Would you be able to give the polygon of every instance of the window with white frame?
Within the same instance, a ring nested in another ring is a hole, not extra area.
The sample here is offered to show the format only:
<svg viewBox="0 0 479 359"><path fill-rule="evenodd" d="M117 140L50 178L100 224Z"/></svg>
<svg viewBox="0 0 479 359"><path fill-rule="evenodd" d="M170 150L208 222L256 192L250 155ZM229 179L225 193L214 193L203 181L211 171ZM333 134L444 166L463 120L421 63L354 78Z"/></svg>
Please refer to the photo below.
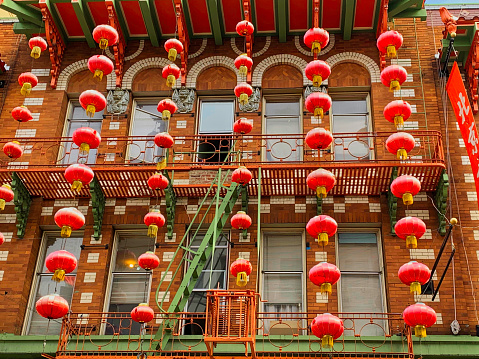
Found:
<svg viewBox="0 0 479 359"><path fill-rule="evenodd" d="M381 313L385 312L385 293L383 277L383 258L380 244L379 231L350 231L346 232L338 232L337 237L337 261L341 274L339 285L340 289L339 297L340 301L340 311L346 313ZM362 329L362 335L383 335L382 329L375 325L369 325ZM368 323L368 319L355 321L355 327L359 328ZM375 324L380 324L377 320Z"/></svg>
<svg viewBox="0 0 479 359"><path fill-rule="evenodd" d="M49 335L60 334L62 319L48 321L49 320L40 316L35 309L35 304L37 300L46 295L57 294L64 298L70 305L75 285L76 275L76 269L71 273L65 275L64 281L60 282L56 282L52 280L52 273L48 271L45 265L45 260L48 255L59 250L65 250L73 254L78 260L81 250L80 246L83 240L82 236L74 235L67 239L61 238L59 234L51 233L44 233L41 244L36 267L36 271L26 317L26 324L24 328L24 333L30 335L43 335L47 333L47 327Z"/></svg>
<svg viewBox="0 0 479 359"><path fill-rule="evenodd" d="M339 161L366 160L371 158L372 154L370 150L372 143L368 136L357 137L356 133L366 133L371 131L369 97L368 93L348 94L336 94L332 93L332 105L330 113L332 133L337 134L333 143L334 160Z"/></svg>
<svg viewBox="0 0 479 359"><path fill-rule="evenodd" d="M301 161L301 153L298 140L293 138L288 139L288 135L296 135L302 133L301 115L301 97L279 98L271 98L265 97L264 115L265 127L265 135L271 135L271 138L266 140L266 160L270 162L275 161ZM282 136L274 136L276 135L284 135Z"/></svg>
<svg viewBox="0 0 479 359"><path fill-rule="evenodd" d="M154 251L154 240L142 234L117 232L113 249L109 287L108 305L106 311L113 313L128 313L140 303L148 303L152 272L142 269L138 264L138 257L142 254L148 251ZM111 334L120 332L120 334L138 334L141 326L135 322L132 323L131 331L127 329L120 330L121 319L116 319L115 315L111 315L108 320L108 325L106 327L105 334Z"/></svg>
<svg viewBox="0 0 479 359"><path fill-rule="evenodd" d="M157 111L157 106L160 99L149 99L141 100L134 100L134 108L130 132L130 136L136 137L128 147L128 161L135 163L153 163L160 162L161 158L166 154L166 150L155 146L153 138L157 133L168 131L168 125L169 121L162 120L161 113ZM147 140L145 137L151 137Z"/></svg>
<svg viewBox="0 0 479 359"><path fill-rule="evenodd" d="M89 127L95 130L99 133L101 133L103 114L104 111L95 112L94 116L90 118L86 115L86 111L82 108L79 102L71 100L69 104L63 135L65 137L71 138L75 130L82 127ZM71 164L79 162L79 148L70 141L63 144L63 149L59 161L64 164ZM88 155L81 159L81 163L91 164L95 163L97 155L97 149L90 149Z"/></svg>
<svg viewBox="0 0 479 359"><path fill-rule="evenodd" d="M200 137L197 150L198 156L198 161L206 163L219 163L225 161L231 146L232 141L233 125L235 118L235 102L234 98L219 98L214 99L202 98L199 101L198 134Z"/></svg>

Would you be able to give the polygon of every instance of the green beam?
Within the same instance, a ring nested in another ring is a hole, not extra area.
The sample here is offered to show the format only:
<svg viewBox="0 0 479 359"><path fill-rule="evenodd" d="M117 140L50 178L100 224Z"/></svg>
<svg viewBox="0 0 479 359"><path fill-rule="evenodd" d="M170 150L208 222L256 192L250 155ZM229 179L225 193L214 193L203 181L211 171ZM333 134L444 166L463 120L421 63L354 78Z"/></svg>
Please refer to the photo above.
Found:
<svg viewBox="0 0 479 359"><path fill-rule="evenodd" d="M287 30L288 26L287 22L287 1L285 0L278 0L277 3L277 25L279 40L279 42L286 42Z"/></svg>
<svg viewBox="0 0 479 359"><path fill-rule="evenodd" d="M190 39L193 38L193 31L191 23L190 13L189 12L189 8L186 0L181 0L181 4L183 11L184 18L186 23L186 27L188 31L188 34Z"/></svg>
<svg viewBox="0 0 479 359"><path fill-rule="evenodd" d="M155 27L153 20L152 11L154 10L150 6L149 0L139 0L139 3L143 18L144 21L148 32L149 38L153 46L158 47L159 47L159 42Z"/></svg>
<svg viewBox="0 0 479 359"><path fill-rule="evenodd" d="M438 232L442 235L446 235L446 227L447 225L445 216L446 212L448 196L448 192L449 182L448 176L445 170L444 170L441 176L437 186L434 200L438 211L438 217L439 225Z"/></svg>
<svg viewBox="0 0 479 359"><path fill-rule="evenodd" d="M12 181L11 183L14 194L14 201L17 223L16 222L17 232L17 238L23 238L25 234L29 212L32 200L30 194L28 190L25 186L16 172L12 172Z"/></svg>
<svg viewBox="0 0 479 359"><path fill-rule="evenodd" d="M165 190L164 189L166 202L167 224L167 235L170 240L173 238L176 209L176 205L177 201L173 186L172 180L170 178L167 170L164 170L163 173L168 180L169 183Z"/></svg>
<svg viewBox="0 0 479 359"><path fill-rule="evenodd" d="M13 30L15 34L24 34L28 36L32 36L31 35L45 32L45 28L44 27L40 27L36 25L29 22L18 22L13 24Z"/></svg>
<svg viewBox="0 0 479 359"><path fill-rule="evenodd" d="M92 34L93 28L93 22L89 14L90 14L86 7L85 0L71 0L72 5L78 20L80 24L86 40L90 48L96 48L96 43L93 38Z"/></svg>
<svg viewBox="0 0 479 359"><path fill-rule="evenodd" d="M21 18L41 27L43 26L43 22L41 12L29 7L21 5L20 3L12 0L0 0L0 8L1 8Z"/></svg>
<svg viewBox="0 0 479 359"><path fill-rule="evenodd" d="M64 42L66 44L68 40L68 37L66 32L64 28L56 10L55 6L53 6L53 0L45 0L45 3L50 13L58 31Z"/></svg>
<svg viewBox="0 0 479 359"><path fill-rule="evenodd" d="M117 16L124 39L127 41L129 40L129 34L125 19L124 20L123 13L121 7L120 0L113 0L112 2Z"/></svg>
<svg viewBox="0 0 479 359"><path fill-rule="evenodd" d="M391 234L395 235L394 226L396 225L397 221L397 206L398 198L392 194L391 190L389 190L387 194L388 208L390 220L391 230ZM390 185L398 176L398 168L394 167L391 174ZM390 186L387 187L390 188Z"/></svg>
<svg viewBox="0 0 479 359"><path fill-rule="evenodd" d="M218 1L216 0L207 0L207 4L208 8L210 24L213 35L215 40L215 44L218 45L222 45L223 41L222 40L222 35L220 23L220 18Z"/></svg>
<svg viewBox="0 0 479 359"><path fill-rule="evenodd" d="M394 16L396 18L420 18L421 21L425 21L427 17L427 14L426 9L422 9L410 8L412 9L407 9Z"/></svg>
<svg viewBox="0 0 479 359"><path fill-rule="evenodd" d="M343 30L343 39L346 40L350 40L352 32L354 19L355 7L356 1L354 0L343 0L344 11Z"/></svg>
<svg viewBox="0 0 479 359"><path fill-rule="evenodd" d="M417 4L417 0L397 0L389 2L388 9L388 17L390 21L397 15L403 11L408 9L413 6Z"/></svg>
<svg viewBox="0 0 479 359"><path fill-rule="evenodd" d="M92 206L92 211L94 222L93 226L94 232L93 236L96 240L100 239L102 224L105 208L106 200L98 180L95 176L93 180L90 184L90 190Z"/></svg>

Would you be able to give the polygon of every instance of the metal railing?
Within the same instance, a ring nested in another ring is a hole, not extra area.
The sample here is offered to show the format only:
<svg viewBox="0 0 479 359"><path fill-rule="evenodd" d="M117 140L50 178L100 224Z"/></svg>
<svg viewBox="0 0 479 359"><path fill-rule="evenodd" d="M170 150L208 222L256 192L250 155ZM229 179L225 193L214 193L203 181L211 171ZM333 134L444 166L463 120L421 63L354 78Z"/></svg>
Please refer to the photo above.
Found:
<svg viewBox="0 0 479 359"><path fill-rule="evenodd" d="M63 137L53 138L25 138L17 139L25 149L22 157L14 161L2 153L0 157L0 168L25 168L28 162L28 168L46 166L64 167L72 163L84 163L94 166L117 166L121 165L136 166L155 164L166 157L169 167L215 166L224 165L225 158L231 153L227 163L236 166L240 164L263 165L280 165L326 163L349 163L353 162L370 163L397 163L402 162L386 150L385 143L391 132L378 132L376 133L356 133L334 134L334 141L328 150L320 151L310 149L304 142L305 134L245 135L195 135L174 137L174 146L169 150L156 147L152 136L142 137L138 136L112 137L103 138L99 148L91 151L87 155L80 153L78 146L74 144L70 138ZM444 163L444 155L441 134L437 131L409 131L416 138L416 146L409 154L407 162L420 163ZM0 138L0 148L8 141L16 140L12 138Z"/></svg>

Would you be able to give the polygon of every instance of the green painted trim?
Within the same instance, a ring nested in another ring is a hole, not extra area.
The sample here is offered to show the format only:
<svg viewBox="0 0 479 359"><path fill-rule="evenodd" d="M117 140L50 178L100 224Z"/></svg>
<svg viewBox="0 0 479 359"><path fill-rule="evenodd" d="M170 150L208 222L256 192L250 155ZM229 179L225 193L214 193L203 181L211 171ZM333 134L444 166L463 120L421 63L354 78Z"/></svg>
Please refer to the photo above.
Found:
<svg viewBox="0 0 479 359"><path fill-rule="evenodd" d="M86 8L85 0L71 0L71 3L78 19L86 40L90 48L96 48L96 43L93 38L92 34L93 28L93 22L90 16L89 12Z"/></svg>
<svg viewBox="0 0 479 359"><path fill-rule="evenodd" d="M400 13L403 11L408 9L417 3L417 0L397 0L395 1L390 1L388 7L388 17L389 21L390 21Z"/></svg>
<svg viewBox="0 0 479 359"><path fill-rule="evenodd" d="M24 34L28 36L30 36L34 34L42 33L46 32L44 27L40 27L36 25L29 22L17 22L13 24L13 30L15 34Z"/></svg>
<svg viewBox="0 0 479 359"><path fill-rule="evenodd" d="M68 40L68 36L66 30L63 28L62 23L58 14L56 10L55 6L53 6L53 1L49 0L45 0L46 5L49 10L57 29L58 29L59 33L63 40L65 44L66 44Z"/></svg>
<svg viewBox="0 0 479 359"><path fill-rule="evenodd" d="M256 24L256 9L255 0L250 0L251 11L251 22L254 24ZM258 35L257 31L257 27L255 26L254 36L263 36L276 35L275 33L269 34L268 35L264 34ZM244 18L243 14L242 17Z"/></svg>
<svg viewBox="0 0 479 359"><path fill-rule="evenodd" d="M397 222L397 206L398 198L392 194L391 190L389 190L387 194L388 208L390 220L391 230L391 234L396 236L394 228ZM393 167L390 180L390 185L398 176L398 167Z"/></svg>
<svg viewBox="0 0 479 359"><path fill-rule="evenodd" d="M158 39L161 39L162 33L161 31L158 17L156 13L155 2L155 0L148 0L149 2L149 6L151 10L152 17L153 23Z"/></svg>
<svg viewBox="0 0 479 359"><path fill-rule="evenodd" d="M446 233L446 227L447 225L445 216L446 212L448 196L449 180L448 176L445 170L444 170L440 177L439 182L437 186L435 195L434 199L438 212L438 218L439 226L438 231L443 237Z"/></svg>
<svg viewBox="0 0 479 359"><path fill-rule="evenodd" d="M373 24L373 32L376 33L377 31L378 24L380 11L381 7L381 1L377 1L374 18Z"/></svg>
<svg viewBox="0 0 479 359"><path fill-rule="evenodd" d="M218 2L217 0L207 0L207 4L210 24L211 29L215 40L215 44L217 45L221 45L223 44L222 33L220 23L220 18Z"/></svg>
<svg viewBox="0 0 479 359"><path fill-rule="evenodd" d="M186 26L190 40L192 38L196 38L193 34L193 30L191 22L191 16L190 18L189 8L186 0L181 0L181 4L183 11L184 18L186 23ZM205 36L198 36L201 37L207 37Z"/></svg>
<svg viewBox="0 0 479 359"><path fill-rule="evenodd" d="M139 3L143 19L148 33L151 44L156 47L159 47L159 43L158 38L153 21L152 10L150 6L149 0L139 0Z"/></svg>
<svg viewBox="0 0 479 359"><path fill-rule="evenodd" d="M353 27L354 17L356 2L355 0L343 0L343 17L343 40L350 40L351 38Z"/></svg>
<svg viewBox="0 0 479 359"><path fill-rule="evenodd" d="M32 202L30 193L16 172L12 172L12 180L11 184L14 195L14 201L16 216L17 238L23 238L27 227L27 222L29 214L31 203Z"/></svg>
<svg viewBox="0 0 479 359"><path fill-rule="evenodd" d="M309 0L308 3L308 29L313 27L313 0ZM320 11L319 16L321 13L321 9L321 7L319 11ZM319 17L319 20L321 20L321 17Z"/></svg>
<svg viewBox="0 0 479 359"><path fill-rule="evenodd" d="M1 8L21 18L39 26L43 26L43 22L41 12L37 11L32 8L22 5L18 2L11 0L4 0L0 5L0 9Z"/></svg>
<svg viewBox="0 0 479 359"><path fill-rule="evenodd" d="M130 40L130 36L126 22L123 16L123 12L120 4L120 0L113 0L113 6L119 22L123 36L125 40L126 41ZM137 37L133 39L137 40Z"/></svg>
<svg viewBox="0 0 479 359"><path fill-rule="evenodd" d="M94 232L93 237L97 240L99 240L101 235L102 225L104 214L106 202L105 196L102 189L97 177L94 177L89 187L91 196L92 208L92 213L94 221L93 226Z"/></svg>
<svg viewBox="0 0 479 359"><path fill-rule="evenodd" d="M411 8L403 11L394 17L395 18L420 18L421 21L425 21L427 18L427 14L426 9L421 9Z"/></svg>
<svg viewBox="0 0 479 359"><path fill-rule="evenodd" d="M277 0L276 5L277 3L276 10L277 8L276 27L278 30L279 42L286 42L287 38L288 22L288 16L287 1L285 0Z"/></svg>

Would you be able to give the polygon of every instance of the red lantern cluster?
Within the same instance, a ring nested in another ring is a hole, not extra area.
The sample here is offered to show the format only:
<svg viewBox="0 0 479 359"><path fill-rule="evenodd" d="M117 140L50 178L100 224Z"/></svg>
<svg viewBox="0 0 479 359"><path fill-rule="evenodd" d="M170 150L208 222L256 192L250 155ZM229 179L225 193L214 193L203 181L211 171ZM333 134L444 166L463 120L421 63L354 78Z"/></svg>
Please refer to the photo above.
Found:
<svg viewBox="0 0 479 359"><path fill-rule="evenodd" d="M311 190L315 191L318 198L325 198L328 192L333 188L336 183L336 179L334 175L329 171L321 168L314 171L309 174L306 181L308 186Z"/></svg>
<svg viewBox="0 0 479 359"><path fill-rule="evenodd" d="M14 198L14 193L12 190L10 185L9 184L5 184L0 187L0 210L4 210L5 209L5 205L7 202L11 202Z"/></svg>
<svg viewBox="0 0 479 359"><path fill-rule="evenodd" d="M253 124L248 119L244 118L239 118L241 119L236 120L233 125L233 130L235 133L246 134L250 133L251 132L253 128Z"/></svg>
<svg viewBox="0 0 479 359"><path fill-rule="evenodd" d="M77 260L75 256L71 253L67 251L63 250L59 250L51 253L47 257L45 261L45 265L50 272L54 273L52 279L53 280L59 282L65 280L65 274L71 273L76 269L77 265Z"/></svg>
<svg viewBox="0 0 479 359"><path fill-rule="evenodd" d="M165 222L166 222L164 216L157 210L152 210L151 212L147 213L144 217L144 222L147 227L148 225L148 231L147 236L153 238L157 239L157 233L159 228L164 226Z"/></svg>
<svg viewBox="0 0 479 359"><path fill-rule="evenodd" d="M318 55L322 49L323 49L328 45L329 41L329 34L325 29L315 27L308 30L305 34L303 39L306 46L311 49L314 55Z"/></svg>
<svg viewBox="0 0 479 359"><path fill-rule="evenodd" d="M94 177L94 173L91 168L83 164L73 164L66 168L64 175L66 179L71 185L71 190L79 193L84 186L88 186L92 181Z"/></svg>
<svg viewBox="0 0 479 359"><path fill-rule="evenodd" d="M404 311L402 315L405 322L408 326L414 327L415 331L415 336L422 338L426 337L426 328L428 328L436 323L437 317L436 312L432 308L428 306L423 303L418 302L418 303L408 306Z"/></svg>
<svg viewBox="0 0 479 359"><path fill-rule="evenodd" d="M169 183L168 179L163 175L161 173L157 173L153 175L148 179L148 186L153 190L162 190L166 189Z"/></svg>
<svg viewBox="0 0 479 359"><path fill-rule="evenodd" d="M389 136L385 143L387 150L391 153L396 155L398 159L402 160L406 160L410 151L415 147L415 140L413 136L405 132L398 132Z"/></svg>
<svg viewBox="0 0 479 359"><path fill-rule="evenodd" d="M243 230L247 229L251 226L252 222L252 220L250 216L243 211L238 211L231 219L231 226L236 229Z"/></svg>
<svg viewBox="0 0 479 359"><path fill-rule="evenodd" d="M95 113L103 111L106 106L106 100L103 94L95 90L86 90L80 94L79 100L80 104L86 111L87 116L93 117Z"/></svg>
<svg viewBox="0 0 479 359"><path fill-rule="evenodd" d="M397 51L403 44L403 39L402 35L398 32L394 30L390 30L383 33L378 37L377 42L377 46L379 50L382 54L387 54L387 57L390 58L396 57Z"/></svg>
<svg viewBox="0 0 479 359"><path fill-rule="evenodd" d="M172 114L174 114L178 109L176 103L169 99L163 99L158 103L157 110L158 112L162 113L162 120L166 120L164 121L170 120Z"/></svg>
<svg viewBox="0 0 479 359"><path fill-rule="evenodd" d="M61 228L61 236L65 238L70 237L73 230L77 230L81 228L85 223L85 217L80 211L73 207L63 208L57 211L54 216L54 220L57 226Z"/></svg>
<svg viewBox="0 0 479 359"><path fill-rule="evenodd" d="M397 128L404 126L404 121L408 120L411 115L412 111L411 105L407 102L402 100L396 100L389 103L384 109L383 114L386 119L390 122L394 123Z"/></svg>
<svg viewBox="0 0 479 359"><path fill-rule="evenodd" d="M38 314L43 317L51 320L53 319L57 319L61 318L67 314L69 310L69 305L67 301L59 295L55 294L50 294L52 295L47 295L42 297L36 302L35 307Z"/></svg>
<svg viewBox="0 0 479 359"><path fill-rule="evenodd" d="M95 41L99 44L100 49L105 49L109 46L115 45L119 40L119 36L117 30L112 27L108 25L99 25L94 28L93 33L93 37Z"/></svg>
<svg viewBox="0 0 479 359"><path fill-rule="evenodd" d="M155 135L154 141L156 145L157 146L161 148L170 148L173 146L174 142L174 141L171 135L170 136L167 132L163 132Z"/></svg>
<svg viewBox="0 0 479 359"><path fill-rule="evenodd" d="M241 36L251 36L254 32L254 26L251 22L244 20L239 22L238 22L236 26L236 32Z"/></svg>
<svg viewBox="0 0 479 359"><path fill-rule="evenodd" d="M325 313L317 316L318 317L314 318L311 324L311 330L314 335L321 339L322 342L321 345L324 348L332 348L335 340L339 338L344 332L344 326L342 321L337 317L329 313Z"/></svg>
<svg viewBox="0 0 479 359"><path fill-rule="evenodd" d="M245 83L240 83L235 87L234 92L235 94L239 99L240 104L244 105L248 103L248 98L252 95L253 91L253 89L249 84Z"/></svg>
<svg viewBox="0 0 479 359"><path fill-rule="evenodd" d="M380 75L381 82L386 86L389 87L390 91L400 90L401 85L406 81L407 77L407 71L402 66L396 65L390 65L383 70Z"/></svg>
<svg viewBox="0 0 479 359"><path fill-rule="evenodd" d="M21 87L21 91L20 91L22 95L27 96L31 93L32 88L34 88L38 83L38 78L33 74L29 72L19 74L18 81Z"/></svg>
<svg viewBox="0 0 479 359"><path fill-rule="evenodd" d="M150 307L145 303L141 303L131 311L131 317L135 322L142 323L146 323L151 321L154 317L154 312L152 308Z"/></svg>
<svg viewBox="0 0 479 359"><path fill-rule="evenodd" d="M309 62L305 69L305 74L309 80L313 81L313 86L318 87L321 85L322 81L326 80L330 76L331 72L331 67L325 62L321 60L316 60Z"/></svg>
<svg viewBox="0 0 479 359"><path fill-rule="evenodd" d="M401 266L398 272L398 276L402 283L406 285L410 286L410 292L416 294L421 294L421 285L424 285L430 280L431 272L428 267L424 264L415 261L411 261Z"/></svg>
<svg viewBox="0 0 479 359"><path fill-rule="evenodd" d="M421 184L418 179L413 176L409 175L402 175L393 180L390 187L392 194L397 197L402 198L404 205L413 205L413 197L419 192L421 188Z"/></svg>
<svg viewBox="0 0 479 359"><path fill-rule="evenodd" d="M47 42L42 37L38 36L34 37L33 37L29 40L28 44L31 50L31 54L30 54L32 58L37 59L40 57L41 53L47 49Z"/></svg>
<svg viewBox="0 0 479 359"><path fill-rule="evenodd" d="M243 185L247 184L251 181L252 177L252 173L245 167L244 166L240 166L240 167L233 171L232 176L231 178L233 182Z"/></svg>
<svg viewBox="0 0 479 359"><path fill-rule="evenodd" d="M16 121L21 122L27 122L33 119L33 117L31 113L26 106L19 106L15 107L12 111L12 116Z"/></svg>
<svg viewBox="0 0 479 359"><path fill-rule="evenodd" d="M236 283L239 287L243 287L247 284L248 280L248 276L250 275L252 271L252 267L251 263L247 260L245 259L239 258L231 264L230 269L232 276L236 277Z"/></svg>
<svg viewBox="0 0 479 359"><path fill-rule="evenodd" d="M23 149L18 141L10 141L12 142L8 142L3 146L3 150L4 154L13 159L17 159L21 157L23 153Z"/></svg>
<svg viewBox="0 0 479 359"><path fill-rule="evenodd" d="M162 75L166 80L166 84L169 88L174 86L177 79L179 78L180 74L180 69L174 64L169 64L164 67L162 71Z"/></svg>
<svg viewBox="0 0 479 359"><path fill-rule="evenodd" d="M335 265L325 262L321 262L310 269L309 274L309 278L311 282L317 286L321 286L321 293L325 293L332 294L332 285L336 284L340 278L341 274L339 269Z"/></svg>
<svg viewBox="0 0 479 359"><path fill-rule="evenodd" d="M156 254L154 252L148 251L138 257L138 265L142 268L146 270L151 270L155 269L159 266L160 260Z"/></svg>
<svg viewBox="0 0 479 359"><path fill-rule="evenodd" d="M311 149L323 150L328 148L331 144L333 140L333 136L329 131L323 128L314 128L308 132L304 140Z"/></svg>
<svg viewBox="0 0 479 359"><path fill-rule="evenodd" d="M168 59L173 62L176 60L177 54L182 52L184 48L182 42L177 39L173 38L167 40L164 45L165 50L168 52Z"/></svg>
<svg viewBox="0 0 479 359"><path fill-rule="evenodd" d="M314 116L318 116L322 119L325 112L329 111L332 104L332 101L330 96L324 93L320 92L313 92L306 98L305 102L305 106L308 111L314 114Z"/></svg>
<svg viewBox="0 0 479 359"><path fill-rule="evenodd" d="M426 226L424 222L420 219L416 217L404 217L398 221L395 225L394 230L397 236L402 239L406 240L406 244L407 248L417 248L417 239L419 239L425 234L426 230Z"/></svg>
<svg viewBox="0 0 479 359"><path fill-rule="evenodd" d="M78 146L81 152L88 153L90 149L96 149L99 145L101 141L101 137L99 133L95 130L91 128L87 127L81 127L74 131L72 137L73 142Z"/></svg>
<svg viewBox="0 0 479 359"><path fill-rule="evenodd" d="M309 234L313 237L320 243L327 245L330 237L334 236L336 234L338 226L336 221L331 217L327 215L319 215L310 219L307 224L306 229Z"/></svg>
<svg viewBox="0 0 479 359"><path fill-rule="evenodd" d="M88 69L94 74L93 77L98 79L101 81L103 77L109 75L113 71L114 67L113 62L107 57L103 55L94 55L88 59Z"/></svg>

